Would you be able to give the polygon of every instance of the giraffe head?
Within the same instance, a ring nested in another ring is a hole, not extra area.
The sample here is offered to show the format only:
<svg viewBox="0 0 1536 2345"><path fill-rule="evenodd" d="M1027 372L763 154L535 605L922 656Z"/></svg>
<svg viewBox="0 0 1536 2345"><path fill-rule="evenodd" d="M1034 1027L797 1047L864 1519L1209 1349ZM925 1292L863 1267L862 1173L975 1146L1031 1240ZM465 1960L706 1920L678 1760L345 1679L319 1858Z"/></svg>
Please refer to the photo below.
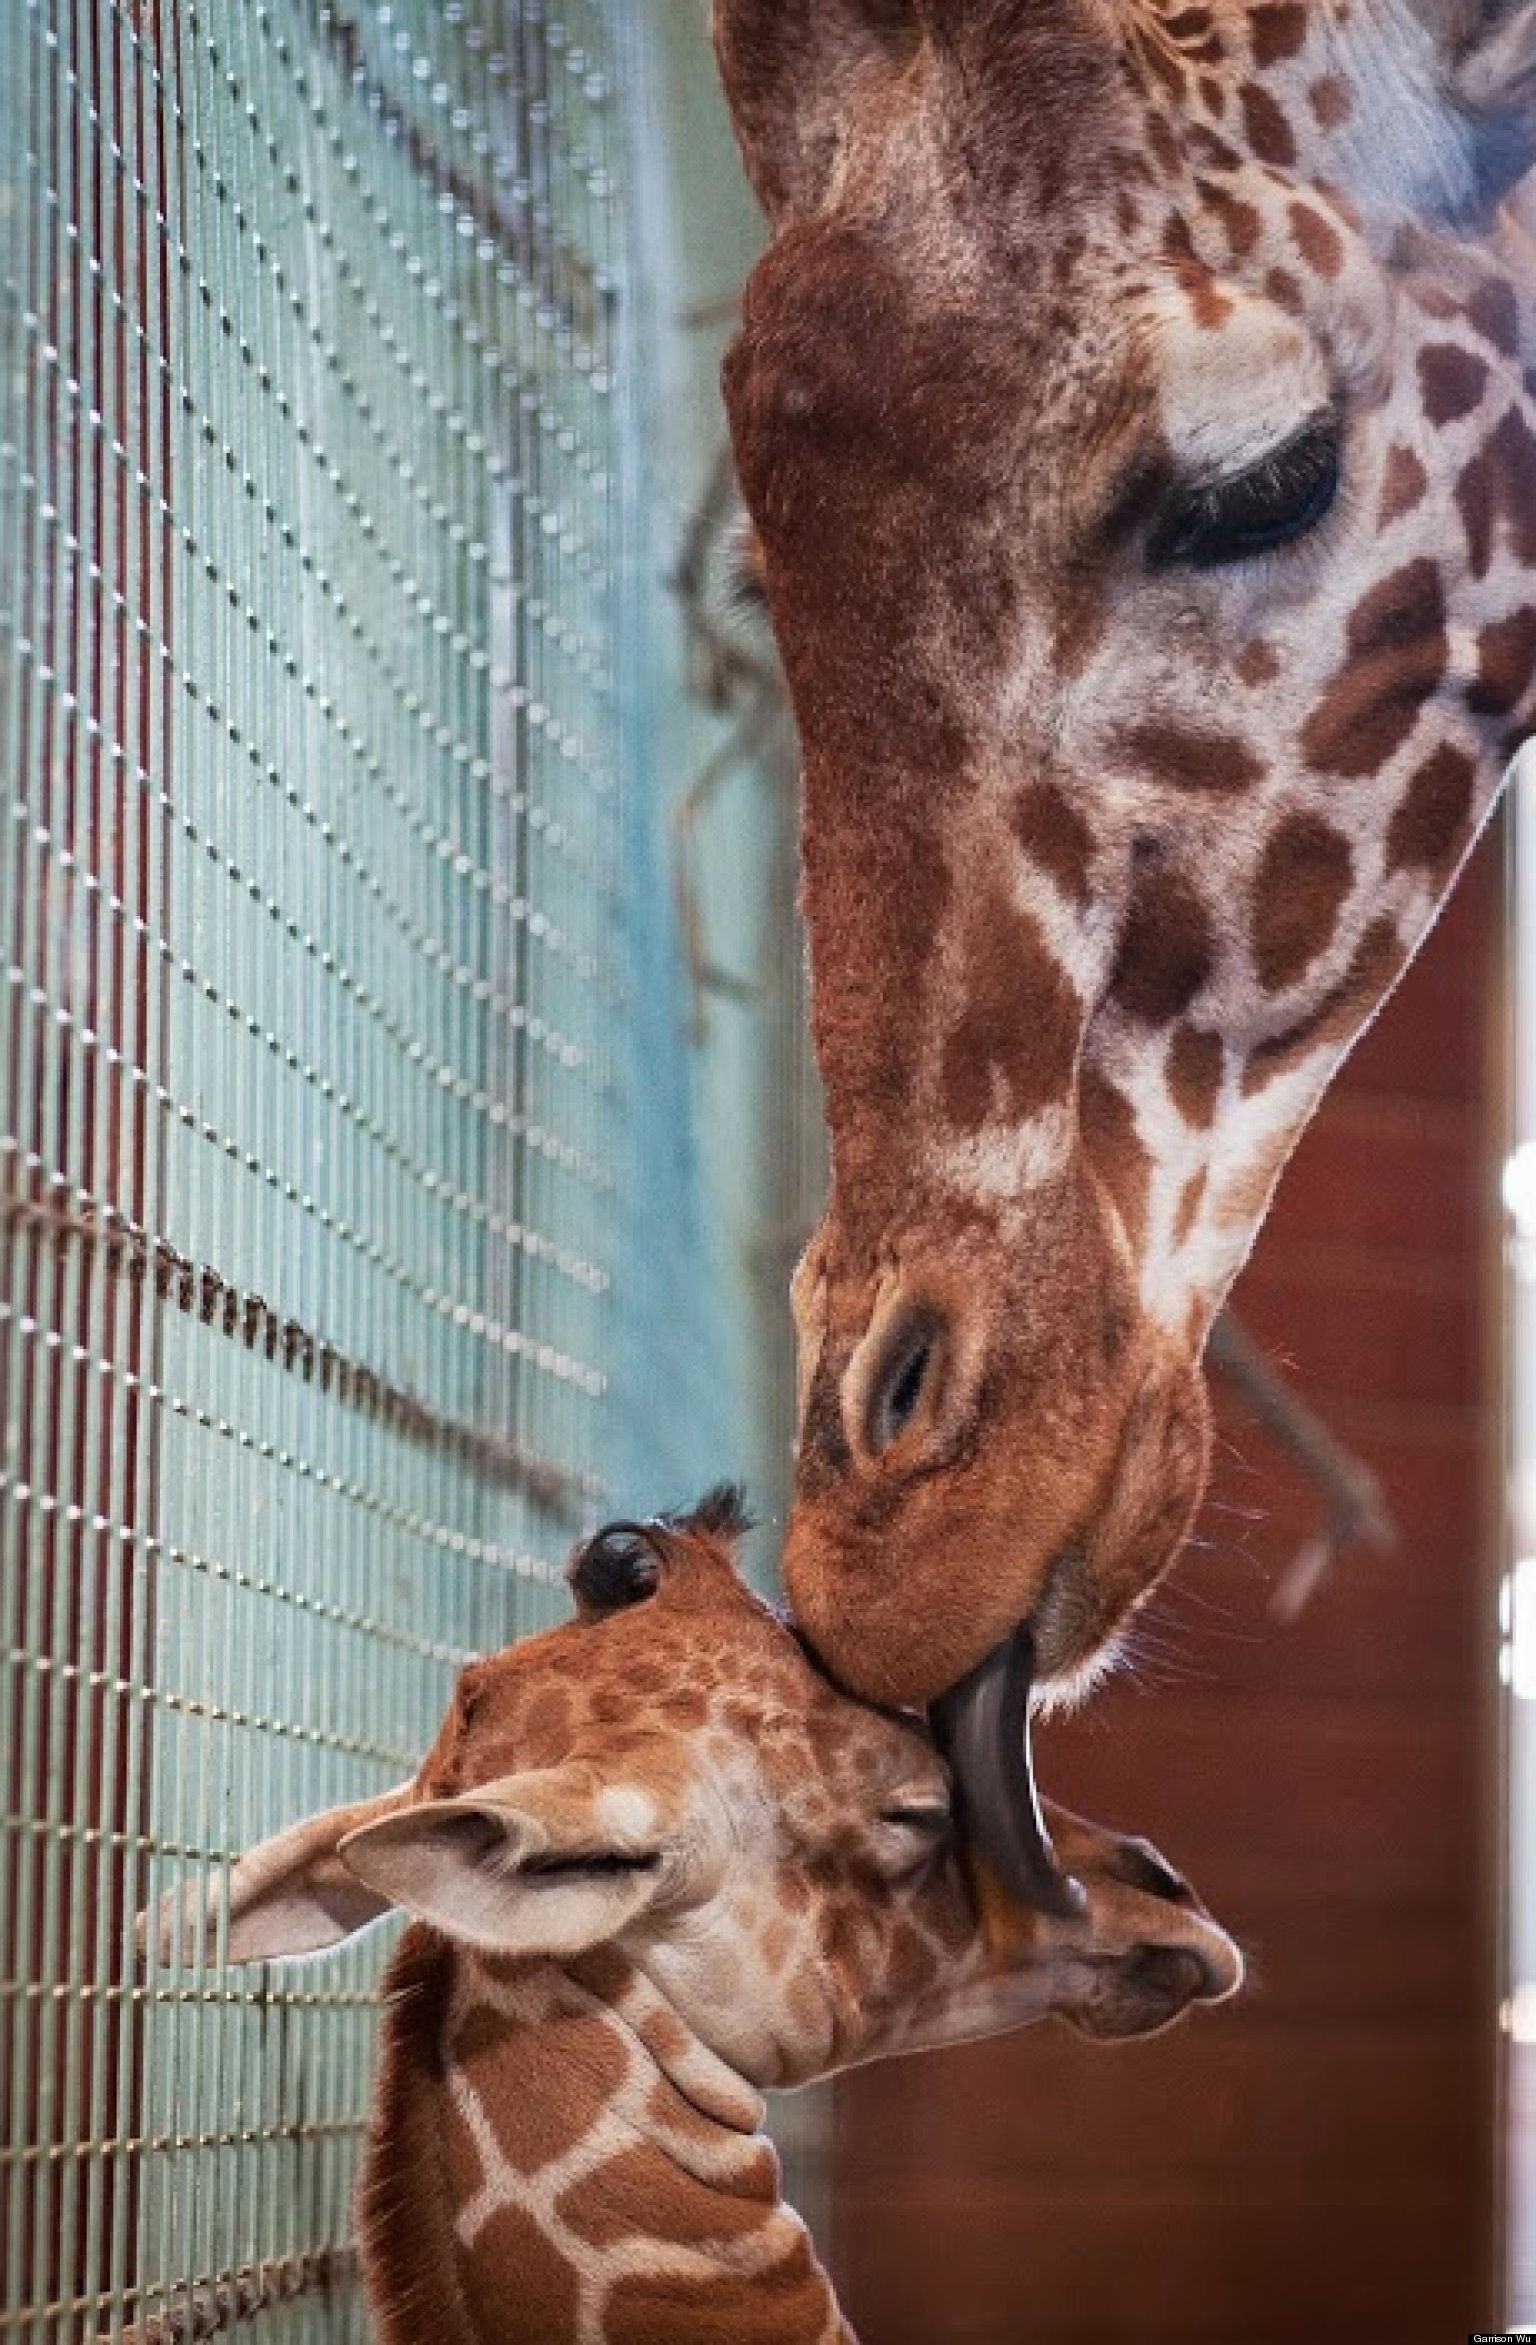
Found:
<svg viewBox="0 0 1536 2345"><path fill-rule="evenodd" d="M804 746L804 898L832 1154L831 1200L796 1279L802 1416L786 1575L804 1627L847 1682L879 1699L929 1701L1026 1620L1047 1685L1081 1685L1185 1536L1206 1472L1202 1346L1302 1125L1433 918L1536 706L1536 267L1506 194L1536 150L1536 6L1390 0L716 0L717 47L745 158L773 227L724 375L738 466Z"/></svg>
<svg viewBox="0 0 1536 2345"><path fill-rule="evenodd" d="M958 1845L947 1773L919 1719L866 1706L836 1689L787 1623L744 1586L729 1549L738 1518L731 1493L715 1493L691 1516L609 1527L577 1552L571 1572L580 1617L463 1671L446 1721L415 1779L395 1792L303 1821L238 1859L224 1893L166 1901L158 1941L194 1959L220 1942L235 1962L321 1950L396 1907L481 1955L567 1960L612 1947L643 1971L710 2052L759 2089L800 2083L858 2060L995 2031L1054 2011L1095 2037L1143 2033L1239 1984L1237 1950L1153 1848L1056 1815L1060 1851L1084 1885L1083 1909L1062 1921L1016 1906Z"/></svg>

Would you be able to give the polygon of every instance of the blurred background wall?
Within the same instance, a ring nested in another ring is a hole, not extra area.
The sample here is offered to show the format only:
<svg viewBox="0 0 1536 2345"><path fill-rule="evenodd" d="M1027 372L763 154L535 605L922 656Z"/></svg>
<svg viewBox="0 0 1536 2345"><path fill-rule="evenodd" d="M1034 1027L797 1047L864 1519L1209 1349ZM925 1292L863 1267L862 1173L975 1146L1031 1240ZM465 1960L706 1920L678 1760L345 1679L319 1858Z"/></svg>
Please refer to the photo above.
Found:
<svg viewBox="0 0 1536 2345"><path fill-rule="evenodd" d="M1244 1320L1343 1439L1377 1471L1402 1533L1398 1552L1346 1554L1291 1627L1275 1621L1269 1599L1317 1521L1317 1498L1229 1399L1222 1402L1214 1484L1197 1536L1135 1638L1142 1658L1074 1720L1041 1734L1042 1782L1064 1804L1151 1834L1245 1945L1252 1969L1242 2000L1149 2043L1101 2052L1051 2030L852 2077L838 2094L833 2233L848 2309L870 2345L1297 2345L1342 2345L1366 2335L1431 2345L1501 2320L1497 1954L1503 1865L1496 1660L1503 1424L1498 1189L1503 1113L1503 862L1498 835L1485 841L1427 948L1355 1055L1283 1180L1271 1221L1234 1298Z"/></svg>

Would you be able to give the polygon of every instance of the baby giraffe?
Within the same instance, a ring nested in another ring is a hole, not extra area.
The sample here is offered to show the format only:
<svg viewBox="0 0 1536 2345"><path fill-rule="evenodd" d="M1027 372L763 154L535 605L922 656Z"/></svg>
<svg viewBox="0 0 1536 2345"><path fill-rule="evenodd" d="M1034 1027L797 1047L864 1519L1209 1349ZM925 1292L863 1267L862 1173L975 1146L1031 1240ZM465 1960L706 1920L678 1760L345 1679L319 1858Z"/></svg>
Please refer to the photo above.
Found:
<svg viewBox="0 0 1536 2345"><path fill-rule="evenodd" d="M800 2219L784 2203L761 2095L871 2058L1007 2029L1052 2012L1101 2039L1145 2032L1239 1985L1239 1954L1153 1849L1053 1814L1060 1854L1087 1892L1082 1913L1063 1920L1013 1906L961 1852L945 1768L920 1720L856 1703L828 1681L789 1625L744 1586L731 1551L744 1522L734 1493L715 1491L691 1515L608 1527L576 1553L570 1573L579 1618L466 1668L438 1738L413 1782L380 1798L303 1821L245 1855L210 1903L165 1901L159 1942L242 1961L320 1951L397 1907L414 1916L387 1976L382 2059L359 2201L364 2275L382 2345L820 2345L852 2338Z"/></svg>

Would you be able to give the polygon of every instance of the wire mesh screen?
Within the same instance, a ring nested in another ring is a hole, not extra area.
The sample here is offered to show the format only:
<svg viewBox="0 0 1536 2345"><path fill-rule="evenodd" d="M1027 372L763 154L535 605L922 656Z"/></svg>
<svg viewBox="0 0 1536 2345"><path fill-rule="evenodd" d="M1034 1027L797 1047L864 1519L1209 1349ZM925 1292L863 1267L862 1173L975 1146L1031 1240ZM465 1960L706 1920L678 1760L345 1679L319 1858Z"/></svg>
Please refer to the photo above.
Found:
<svg viewBox="0 0 1536 2345"><path fill-rule="evenodd" d="M643 662L649 563L632 384L615 22L590 0L250 0L10 0L0 14L0 1157L0 1536L5 1700L0 1722L0 2337L201 2335L257 2313L273 2340L365 2335L349 2242L351 2181L368 2098L378 1943L299 1972L181 1971L135 1953L133 1913L287 1820L398 1780L426 1747L456 1661L548 1619L569 1534L643 1459L655 1500L732 1463L733 1399L686 1139L689 1090L648 818L621 786L623 678Z"/></svg>

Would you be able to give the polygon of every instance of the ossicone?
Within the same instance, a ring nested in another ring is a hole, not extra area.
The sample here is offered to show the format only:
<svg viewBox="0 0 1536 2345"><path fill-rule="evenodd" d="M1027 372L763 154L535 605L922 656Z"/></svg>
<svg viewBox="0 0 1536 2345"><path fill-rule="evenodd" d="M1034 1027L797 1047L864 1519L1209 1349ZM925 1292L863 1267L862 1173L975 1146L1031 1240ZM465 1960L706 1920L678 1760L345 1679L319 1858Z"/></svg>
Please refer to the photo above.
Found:
<svg viewBox="0 0 1536 2345"><path fill-rule="evenodd" d="M752 1530L754 1520L747 1506L744 1493L740 1485L733 1482L722 1482L709 1489L692 1509L686 1513L666 1518L681 1532L733 1542Z"/></svg>
<svg viewBox="0 0 1536 2345"><path fill-rule="evenodd" d="M567 1579L580 1616L588 1620L603 1618L654 1597L661 1583L664 1554L659 1523L620 1520L605 1525L574 1550L567 1563Z"/></svg>

